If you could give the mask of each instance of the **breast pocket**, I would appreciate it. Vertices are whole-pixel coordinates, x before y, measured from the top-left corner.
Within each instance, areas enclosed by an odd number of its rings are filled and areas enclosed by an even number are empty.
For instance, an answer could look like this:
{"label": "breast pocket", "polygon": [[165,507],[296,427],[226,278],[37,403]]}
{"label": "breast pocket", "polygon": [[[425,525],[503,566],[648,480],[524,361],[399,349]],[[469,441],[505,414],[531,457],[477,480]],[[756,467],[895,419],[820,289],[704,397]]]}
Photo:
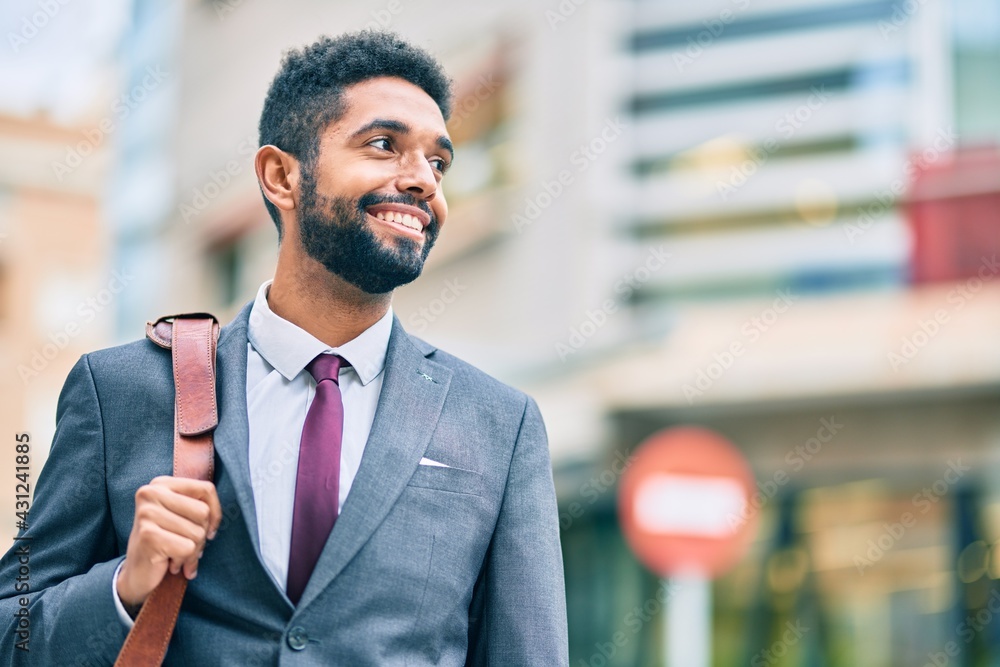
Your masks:
{"label": "breast pocket", "polygon": [[474,471],[448,467],[424,465],[418,465],[416,470],[408,482],[408,486],[424,489],[479,496],[485,496],[484,480],[482,475]]}

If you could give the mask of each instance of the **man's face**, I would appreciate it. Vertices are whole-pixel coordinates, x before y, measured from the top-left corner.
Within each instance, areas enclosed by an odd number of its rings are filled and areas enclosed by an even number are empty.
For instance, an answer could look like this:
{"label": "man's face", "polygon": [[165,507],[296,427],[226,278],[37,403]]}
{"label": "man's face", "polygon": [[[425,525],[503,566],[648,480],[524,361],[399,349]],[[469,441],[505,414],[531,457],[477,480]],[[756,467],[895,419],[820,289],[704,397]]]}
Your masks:
{"label": "man's face", "polygon": [[313,165],[303,164],[298,218],[302,244],[308,255],[322,263],[330,271],[370,294],[385,293],[416,279],[448,213],[440,182],[453,157],[442,114],[434,101],[420,88],[399,78],[380,77],[349,86],[341,97],[345,110],[341,118],[330,124],[320,139],[319,151]]}

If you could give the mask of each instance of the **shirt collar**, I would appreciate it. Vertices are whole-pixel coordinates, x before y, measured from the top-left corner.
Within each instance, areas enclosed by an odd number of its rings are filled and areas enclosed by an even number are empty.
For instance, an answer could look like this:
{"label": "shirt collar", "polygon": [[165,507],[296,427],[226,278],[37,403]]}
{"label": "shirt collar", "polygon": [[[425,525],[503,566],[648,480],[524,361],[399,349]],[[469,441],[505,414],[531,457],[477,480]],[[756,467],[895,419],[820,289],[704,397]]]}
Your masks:
{"label": "shirt collar", "polygon": [[384,368],[389,339],[392,328],[393,312],[391,306],[383,317],[355,338],[338,347],[330,347],[296,325],[278,316],[271,310],[267,301],[268,289],[273,281],[267,280],[259,289],[249,316],[248,339],[258,353],[276,370],[290,382],[320,353],[335,353],[347,360],[355,370],[362,384],[366,385],[378,376]]}

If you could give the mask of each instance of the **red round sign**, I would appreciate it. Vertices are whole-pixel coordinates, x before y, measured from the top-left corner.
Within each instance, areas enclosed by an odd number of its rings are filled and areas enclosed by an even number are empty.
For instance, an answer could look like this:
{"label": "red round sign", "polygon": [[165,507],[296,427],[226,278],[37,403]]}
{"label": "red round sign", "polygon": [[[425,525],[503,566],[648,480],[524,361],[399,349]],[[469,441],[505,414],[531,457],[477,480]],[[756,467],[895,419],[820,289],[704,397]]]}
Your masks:
{"label": "red round sign", "polygon": [[659,576],[686,574],[715,577],[724,573],[744,555],[754,533],[756,514],[749,505],[755,482],[748,464],[739,450],[720,435],[705,428],[687,426],[667,429],[655,434],[639,445],[621,479],[618,498],[619,515],[625,539],[639,560]]}

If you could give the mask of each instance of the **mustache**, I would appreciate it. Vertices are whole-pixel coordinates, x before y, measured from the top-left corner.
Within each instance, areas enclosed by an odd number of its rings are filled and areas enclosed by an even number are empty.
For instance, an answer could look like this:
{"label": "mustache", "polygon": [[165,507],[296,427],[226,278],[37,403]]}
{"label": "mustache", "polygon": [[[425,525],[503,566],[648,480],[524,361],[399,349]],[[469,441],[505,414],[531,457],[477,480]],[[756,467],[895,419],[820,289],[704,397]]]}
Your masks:
{"label": "mustache", "polygon": [[390,203],[408,205],[418,208],[427,214],[430,218],[430,225],[436,225],[437,221],[427,202],[407,193],[388,194],[368,193],[358,198],[358,207],[361,212],[373,205]]}

